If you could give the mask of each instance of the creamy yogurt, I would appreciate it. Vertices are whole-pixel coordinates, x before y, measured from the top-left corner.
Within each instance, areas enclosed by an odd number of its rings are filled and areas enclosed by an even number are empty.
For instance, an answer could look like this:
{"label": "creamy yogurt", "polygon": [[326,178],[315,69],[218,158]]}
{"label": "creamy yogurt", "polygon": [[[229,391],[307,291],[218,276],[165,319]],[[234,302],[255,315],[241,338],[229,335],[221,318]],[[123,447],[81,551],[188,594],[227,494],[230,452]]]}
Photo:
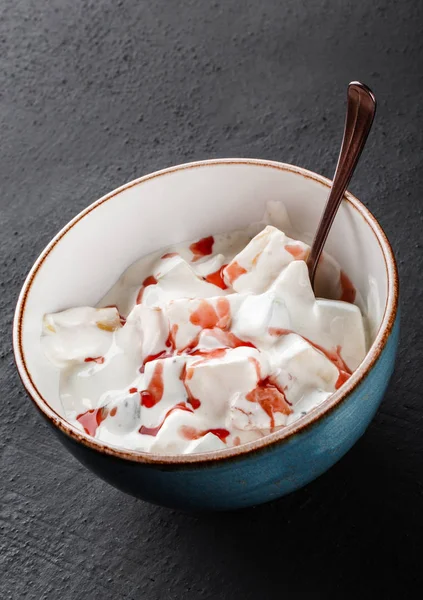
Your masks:
{"label": "creamy yogurt", "polygon": [[[364,358],[366,352],[365,329],[362,315],[355,303],[355,288],[332,258],[325,255],[321,264],[319,288],[326,287],[333,300],[316,298],[311,287],[305,260],[310,247],[304,242],[291,238],[272,225],[261,223],[253,237],[250,230],[217,235],[175,246],[143,258],[128,269],[97,307],[79,307],[44,316],[42,344],[46,355],[61,371],[60,395],[68,420],[92,436],[114,446],[163,454],[191,453],[218,450],[248,442],[295,421],[325,400],[346,381]],[[284,208],[272,206],[267,213],[279,215]]]}

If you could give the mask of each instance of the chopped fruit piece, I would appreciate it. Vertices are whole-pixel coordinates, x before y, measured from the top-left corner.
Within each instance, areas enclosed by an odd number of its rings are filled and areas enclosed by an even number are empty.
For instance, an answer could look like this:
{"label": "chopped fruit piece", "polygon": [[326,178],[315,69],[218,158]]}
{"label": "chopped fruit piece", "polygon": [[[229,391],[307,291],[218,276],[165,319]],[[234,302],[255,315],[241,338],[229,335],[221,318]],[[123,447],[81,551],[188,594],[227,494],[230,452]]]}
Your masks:
{"label": "chopped fruit piece", "polygon": [[45,315],[43,321],[43,329],[42,344],[44,352],[52,363],[62,368],[75,364],[82,364],[90,357],[97,362],[106,355],[112,343],[114,332],[121,329],[120,316],[115,307],[97,309],[89,307],[81,307],[63,311],[59,313]]}
{"label": "chopped fruit piece", "polygon": [[267,290],[285,266],[294,260],[298,260],[303,255],[305,256],[308,250],[308,246],[302,242],[293,240],[274,227],[267,226],[264,230],[254,237],[245,248],[240,251],[224,270],[225,281],[228,285],[232,285],[236,292],[262,293]]}

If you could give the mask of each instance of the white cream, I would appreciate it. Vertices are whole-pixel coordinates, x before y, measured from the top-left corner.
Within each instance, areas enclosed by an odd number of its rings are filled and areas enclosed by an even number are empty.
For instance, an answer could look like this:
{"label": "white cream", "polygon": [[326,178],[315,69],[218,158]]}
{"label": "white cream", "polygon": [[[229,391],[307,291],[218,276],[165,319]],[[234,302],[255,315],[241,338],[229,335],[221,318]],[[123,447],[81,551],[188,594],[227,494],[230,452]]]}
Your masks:
{"label": "white cream", "polygon": [[[217,235],[201,244],[184,243],[143,258],[128,269],[101,302],[100,308],[82,307],[44,316],[42,344],[46,355],[61,371],[60,394],[68,419],[102,441],[120,447],[164,454],[208,452],[251,441],[300,418],[330,396],[362,361],[366,352],[363,318],[357,305],[339,300],[315,299],[305,262],[310,246],[288,236],[268,222],[280,227],[287,221],[284,207],[273,203],[260,226],[254,224],[248,231]],[[321,267],[319,286],[335,298],[341,297],[345,278],[336,262],[325,254]],[[251,239],[250,231],[259,232]]]}

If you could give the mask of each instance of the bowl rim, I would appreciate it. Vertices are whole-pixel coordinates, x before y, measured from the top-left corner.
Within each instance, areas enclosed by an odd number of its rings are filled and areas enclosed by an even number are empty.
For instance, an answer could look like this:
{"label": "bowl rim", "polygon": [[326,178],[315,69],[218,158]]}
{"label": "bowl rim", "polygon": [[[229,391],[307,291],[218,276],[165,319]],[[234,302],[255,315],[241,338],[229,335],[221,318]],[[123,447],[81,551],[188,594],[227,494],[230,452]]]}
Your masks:
{"label": "bowl rim", "polygon": [[188,455],[164,455],[136,450],[123,449],[104,443],[80,430],[70,423],[51,408],[38,390],[27,367],[23,350],[23,323],[27,298],[38,271],[60,240],[81,220],[99,206],[123,192],[153,179],[184,170],[217,166],[247,165],[287,171],[311,180],[330,189],[331,180],[301,167],[270,160],[247,158],[221,158],[184,163],[153,172],[131,181],[115,189],[91,204],[77,215],[60,230],[40,254],[26,278],[18,298],[13,324],[13,351],[18,372],[26,392],[39,410],[56,428],[75,441],[95,451],[128,461],[153,465],[166,465],[170,467],[194,466],[206,463],[211,465],[237,459],[260,450],[267,450],[276,445],[287,442],[294,436],[307,430],[344,401],[368,375],[371,369],[381,355],[393,328],[398,307],[399,287],[397,267],[391,246],[381,226],[369,210],[351,193],[346,192],[344,198],[360,215],[371,228],[379,244],[384,258],[388,285],[387,299],[381,324],[375,339],[362,362],[345,384],[320,405],[316,407],[301,419],[279,430],[269,434],[255,441],[221,450]]}

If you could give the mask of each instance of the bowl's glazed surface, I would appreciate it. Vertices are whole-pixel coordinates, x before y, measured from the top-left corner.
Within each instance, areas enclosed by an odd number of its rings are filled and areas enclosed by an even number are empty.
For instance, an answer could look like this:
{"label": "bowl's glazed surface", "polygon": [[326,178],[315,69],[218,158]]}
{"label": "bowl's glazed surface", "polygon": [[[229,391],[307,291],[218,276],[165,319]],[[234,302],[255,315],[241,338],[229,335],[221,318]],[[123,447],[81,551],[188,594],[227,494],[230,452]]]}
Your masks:
{"label": "bowl's glazed surface", "polygon": [[106,446],[68,423],[64,417],[59,397],[58,372],[44,357],[40,345],[42,314],[80,305],[95,305],[128,266],[142,255],[176,242],[244,227],[262,217],[267,200],[280,200],[285,204],[294,230],[310,241],[328,193],[329,181],[300,168],[273,162],[244,159],[228,159],[183,165],[148,175],[112,192],[89,207],[62,230],[42,253],[27,278],[18,301],[14,325],[14,347],[17,366],[25,388],[41,413],[54,428],[67,448],[84,464],[105,480],[126,492],[155,503],[181,508],[231,509],[268,501],[295,490],[324,472],[344,454],[365,431],[382,398],[394,366],[399,326],[397,311],[398,285],[395,261],[382,229],[361,203],[349,194],[341,207],[326,247],[355,283],[363,300],[362,308],[369,317],[370,349],[364,361],[350,379],[330,398],[299,421],[255,442],[226,450],[198,455],[160,456]]}

